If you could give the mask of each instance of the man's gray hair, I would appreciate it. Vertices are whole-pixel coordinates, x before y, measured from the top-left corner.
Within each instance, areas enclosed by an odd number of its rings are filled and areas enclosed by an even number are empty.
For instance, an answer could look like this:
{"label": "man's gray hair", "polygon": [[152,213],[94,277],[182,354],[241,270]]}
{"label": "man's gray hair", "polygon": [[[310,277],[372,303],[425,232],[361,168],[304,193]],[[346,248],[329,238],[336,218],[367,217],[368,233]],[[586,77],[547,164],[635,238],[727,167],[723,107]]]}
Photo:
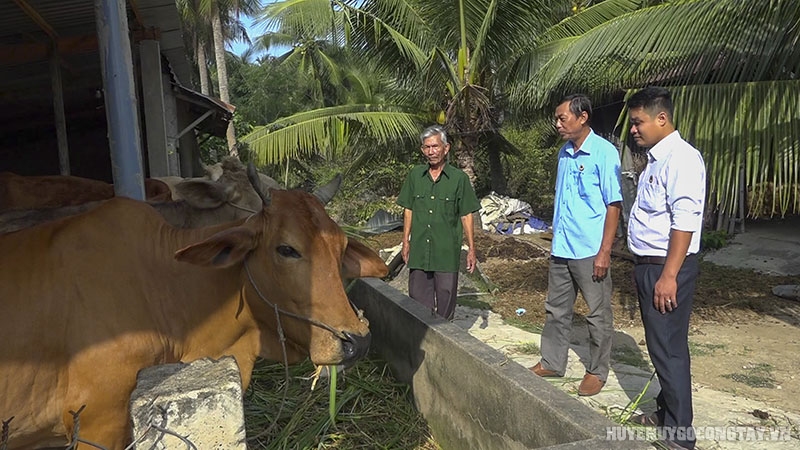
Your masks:
{"label": "man's gray hair", "polygon": [[443,145],[448,145],[448,140],[447,135],[444,128],[439,125],[434,125],[426,128],[420,135],[420,142],[423,143],[427,139],[438,134],[440,138]]}

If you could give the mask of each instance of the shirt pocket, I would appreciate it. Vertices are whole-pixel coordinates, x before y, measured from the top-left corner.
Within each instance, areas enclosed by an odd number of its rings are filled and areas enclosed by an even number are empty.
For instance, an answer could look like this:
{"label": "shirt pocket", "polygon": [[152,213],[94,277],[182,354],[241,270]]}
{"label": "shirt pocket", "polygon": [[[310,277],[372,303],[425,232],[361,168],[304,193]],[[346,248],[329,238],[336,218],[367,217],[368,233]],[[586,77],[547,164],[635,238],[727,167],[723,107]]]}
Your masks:
{"label": "shirt pocket", "polygon": [[639,207],[643,210],[650,213],[665,210],[666,199],[663,186],[657,183],[651,183],[645,180],[645,186],[639,190],[638,199],[637,199]]}
{"label": "shirt pocket", "polygon": [[435,201],[436,208],[440,213],[446,220],[451,221],[457,217],[457,213],[456,202],[454,197],[437,197]]}

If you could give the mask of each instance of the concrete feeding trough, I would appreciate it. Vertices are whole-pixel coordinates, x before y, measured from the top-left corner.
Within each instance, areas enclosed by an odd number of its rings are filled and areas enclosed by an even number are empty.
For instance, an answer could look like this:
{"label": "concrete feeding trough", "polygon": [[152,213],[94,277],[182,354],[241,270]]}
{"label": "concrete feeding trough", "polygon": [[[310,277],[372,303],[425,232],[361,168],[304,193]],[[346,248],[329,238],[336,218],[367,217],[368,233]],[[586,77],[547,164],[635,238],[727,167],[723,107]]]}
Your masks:
{"label": "concrete feeding trough", "polygon": [[444,449],[518,450],[523,449],[638,449],[653,448],[647,441],[622,441],[609,439],[611,428],[617,425],[544,380],[535,376],[526,368],[475,338],[458,326],[431,315],[431,311],[382,281],[374,279],[362,279],[354,282],[349,293],[351,300],[365,313],[373,335],[372,350],[388,363],[396,379],[411,386],[414,404],[425,418],[437,443]]}

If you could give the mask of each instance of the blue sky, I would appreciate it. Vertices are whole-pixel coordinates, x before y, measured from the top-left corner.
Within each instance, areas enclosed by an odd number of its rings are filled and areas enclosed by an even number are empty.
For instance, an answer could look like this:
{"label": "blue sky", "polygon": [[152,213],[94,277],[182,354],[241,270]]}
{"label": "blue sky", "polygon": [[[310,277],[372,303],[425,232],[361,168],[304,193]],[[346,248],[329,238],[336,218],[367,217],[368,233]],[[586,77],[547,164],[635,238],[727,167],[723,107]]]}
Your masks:
{"label": "blue sky", "polygon": [[[247,30],[247,33],[251,40],[264,34],[266,29],[266,24],[261,24],[257,25],[253,23],[254,19],[246,17],[241,17],[241,21]],[[236,42],[229,45],[229,50],[235,54],[240,55],[248,48],[248,44],[241,42]],[[263,6],[277,1],[279,0],[260,0],[260,4]]]}
{"label": "blue sky", "polygon": [[[247,30],[248,36],[253,39],[264,34],[265,26],[263,25],[255,25],[252,19],[245,17],[244,16],[241,20]],[[229,50],[235,54],[239,55],[248,48],[248,44],[239,41],[229,45]]]}

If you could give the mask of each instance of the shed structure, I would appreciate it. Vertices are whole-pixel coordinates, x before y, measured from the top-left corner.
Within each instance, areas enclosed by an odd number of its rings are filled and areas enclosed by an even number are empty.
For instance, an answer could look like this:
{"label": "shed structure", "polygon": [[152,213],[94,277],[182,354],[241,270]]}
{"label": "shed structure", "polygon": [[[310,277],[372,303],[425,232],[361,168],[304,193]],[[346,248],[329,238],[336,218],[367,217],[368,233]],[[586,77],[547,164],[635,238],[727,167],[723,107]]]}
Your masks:
{"label": "shed structure", "polygon": [[25,175],[73,175],[113,182],[118,195],[139,198],[137,189],[145,176],[197,176],[201,170],[197,137],[223,136],[235,107],[194,91],[178,13],[175,0],[0,0],[0,170]]}

